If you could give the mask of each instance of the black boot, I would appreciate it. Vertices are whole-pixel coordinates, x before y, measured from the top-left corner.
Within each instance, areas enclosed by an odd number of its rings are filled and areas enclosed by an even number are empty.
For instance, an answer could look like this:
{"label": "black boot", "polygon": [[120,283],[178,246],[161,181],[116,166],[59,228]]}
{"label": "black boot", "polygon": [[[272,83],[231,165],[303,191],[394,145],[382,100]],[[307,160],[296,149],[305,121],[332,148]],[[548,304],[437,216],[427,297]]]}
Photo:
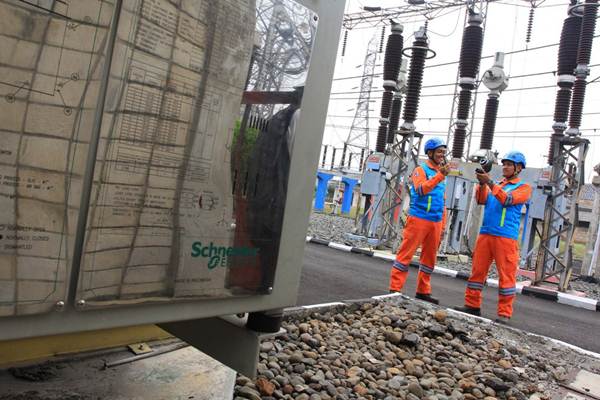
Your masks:
{"label": "black boot", "polygon": [[421,300],[434,304],[439,304],[439,300],[438,299],[431,296],[431,294],[428,294],[416,293],[415,298]]}
{"label": "black boot", "polygon": [[510,317],[501,315],[495,319],[495,322],[504,325],[509,325],[510,323]]}
{"label": "black boot", "polygon": [[480,308],[476,308],[468,306],[464,305],[466,306],[456,306],[452,309],[476,316],[481,316],[481,312]]}

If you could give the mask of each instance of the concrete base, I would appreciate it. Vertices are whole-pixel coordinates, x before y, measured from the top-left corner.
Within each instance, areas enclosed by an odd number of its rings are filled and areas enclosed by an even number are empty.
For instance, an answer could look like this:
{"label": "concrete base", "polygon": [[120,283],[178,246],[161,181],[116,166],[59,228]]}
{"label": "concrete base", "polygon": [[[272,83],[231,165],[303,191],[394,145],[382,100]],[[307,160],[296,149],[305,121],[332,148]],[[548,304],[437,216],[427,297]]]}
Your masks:
{"label": "concrete base", "polygon": [[[187,347],[174,351],[110,368],[104,369],[105,362],[111,363],[131,357],[133,353],[125,350],[109,353],[104,353],[83,359],[41,365],[21,370],[14,374],[6,370],[0,371],[0,400],[10,399],[47,400],[90,398],[121,400],[200,399],[232,400],[236,375],[235,371],[227,367],[192,347]],[[155,351],[173,347],[172,341],[167,345],[151,345]],[[38,381],[33,381],[15,377],[22,374]]]}

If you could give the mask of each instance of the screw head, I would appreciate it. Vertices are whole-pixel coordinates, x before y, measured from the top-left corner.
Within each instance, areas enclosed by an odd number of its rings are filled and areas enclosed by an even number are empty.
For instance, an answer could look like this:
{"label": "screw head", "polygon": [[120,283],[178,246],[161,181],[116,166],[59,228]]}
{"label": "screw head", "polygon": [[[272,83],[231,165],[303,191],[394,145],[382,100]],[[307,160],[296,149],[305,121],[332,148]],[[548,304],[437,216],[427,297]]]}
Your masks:
{"label": "screw head", "polygon": [[59,311],[63,311],[65,307],[65,302],[63,301],[57,301],[55,305],[56,310]]}
{"label": "screw head", "polygon": [[270,294],[272,293],[273,289],[273,287],[271,286],[267,288],[267,293]]}
{"label": "screw head", "polygon": [[230,228],[231,230],[235,230],[236,228],[236,223],[234,222],[230,224]]}
{"label": "screw head", "polygon": [[85,300],[81,299],[79,300],[78,300],[76,304],[78,308],[84,308],[86,304]]}

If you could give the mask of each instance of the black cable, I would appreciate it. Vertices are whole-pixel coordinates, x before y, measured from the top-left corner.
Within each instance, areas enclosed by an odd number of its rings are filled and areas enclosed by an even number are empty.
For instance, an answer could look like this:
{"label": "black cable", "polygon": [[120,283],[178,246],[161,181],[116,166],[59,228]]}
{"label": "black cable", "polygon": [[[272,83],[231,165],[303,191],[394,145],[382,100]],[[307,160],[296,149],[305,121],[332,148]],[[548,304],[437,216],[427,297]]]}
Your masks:
{"label": "black cable", "polygon": [[[505,116],[497,116],[496,119],[507,119],[530,118],[549,118],[554,116],[551,114],[540,114],[536,115],[527,115]],[[420,120],[450,120],[450,117],[421,117]],[[327,117],[336,118],[354,118],[354,115],[327,115]],[[600,115],[600,112],[590,112],[588,113],[583,113],[583,115]],[[370,119],[379,119],[379,117],[367,117]],[[476,117],[473,119],[483,119],[483,117]]]}
{"label": "black cable", "polygon": [[[517,50],[505,53],[505,55],[510,55],[519,53],[524,52],[537,50],[560,45],[558,43],[551,44],[545,45]],[[453,61],[451,62],[442,63],[438,64],[427,65],[423,68],[431,68],[449,65],[459,64],[459,61]],[[361,74],[356,76],[338,78],[334,78],[333,81],[349,79],[363,78]],[[495,54],[494,55],[484,56],[480,59],[494,58]],[[600,34],[594,36],[594,38],[600,37]],[[382,74],[375,74],[372,76],[377,76]]]}
{"label": "black cable", "polygon": [[[553,71],[548,71],[532,73],[517,75],[509,76],[508,79],[517,79],[521,78],[551,74],[556,75],[558,70],[551,70]],[[458,84],[455,82],[453,83],[448,83],[429,85],[423,85],[421,89],[442,87],[450,86],[454,86]],[[356,91],[349,91],[347,92],[333,92],[329,95],[354,94],[358,94],[362,92]],[[588,66],[591,68],[600,66],[600,63],[596,64],[592,64]],[[371,93],[383,92],[383,90],[376,89],[371,91]],[[600,76],[589,82],[590,84],[600,78]],[[513,89],[506,89],[509,90],[515,90]]]}
{"label": "black cable", "polygon": [[[555,88],[555,85],[544,85],[542,86],[538,86],[519,88],[507,89],[503,91],[503,93],[508,92],[513,92],[529,90],[534,90],[551,88]],[[419,97],[435,97],[454,96],[454,93],[441,93],[439,94],[425,94]],[[336,98],[330,97],[330,100],[358,100],[360,97],[354,97]],[[370,100],[377,100],[381,99],[381,97],[371,97]],[[587,84],[593,84],[600,83],[600,81],[596,81],[590,82]],[[477,91],[477,94],[485,94],[486,92],[481,91]]]}

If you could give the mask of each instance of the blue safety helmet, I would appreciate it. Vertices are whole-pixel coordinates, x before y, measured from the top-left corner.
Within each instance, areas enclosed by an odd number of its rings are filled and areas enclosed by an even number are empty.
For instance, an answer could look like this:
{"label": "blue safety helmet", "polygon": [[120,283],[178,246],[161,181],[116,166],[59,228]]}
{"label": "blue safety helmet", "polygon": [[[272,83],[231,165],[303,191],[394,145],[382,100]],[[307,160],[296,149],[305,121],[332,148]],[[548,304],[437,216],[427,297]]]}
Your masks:
{"label": "blue safety helmet", "polygon": [[446,144],[442,139],[438,138],[433,138],[426,141],[424,149],[424,153],[427,155],[429,150],[435,150],[438,148],[442,147],[446,147]]}
{"label": "blue safety helmet", "polygon": [[506,160],[511,161],[516,164],[521,164],[523,169],[525,169],[526,165],[526,159],[522,152],[515,151],[509,151],[501,161],[505,161]]}

